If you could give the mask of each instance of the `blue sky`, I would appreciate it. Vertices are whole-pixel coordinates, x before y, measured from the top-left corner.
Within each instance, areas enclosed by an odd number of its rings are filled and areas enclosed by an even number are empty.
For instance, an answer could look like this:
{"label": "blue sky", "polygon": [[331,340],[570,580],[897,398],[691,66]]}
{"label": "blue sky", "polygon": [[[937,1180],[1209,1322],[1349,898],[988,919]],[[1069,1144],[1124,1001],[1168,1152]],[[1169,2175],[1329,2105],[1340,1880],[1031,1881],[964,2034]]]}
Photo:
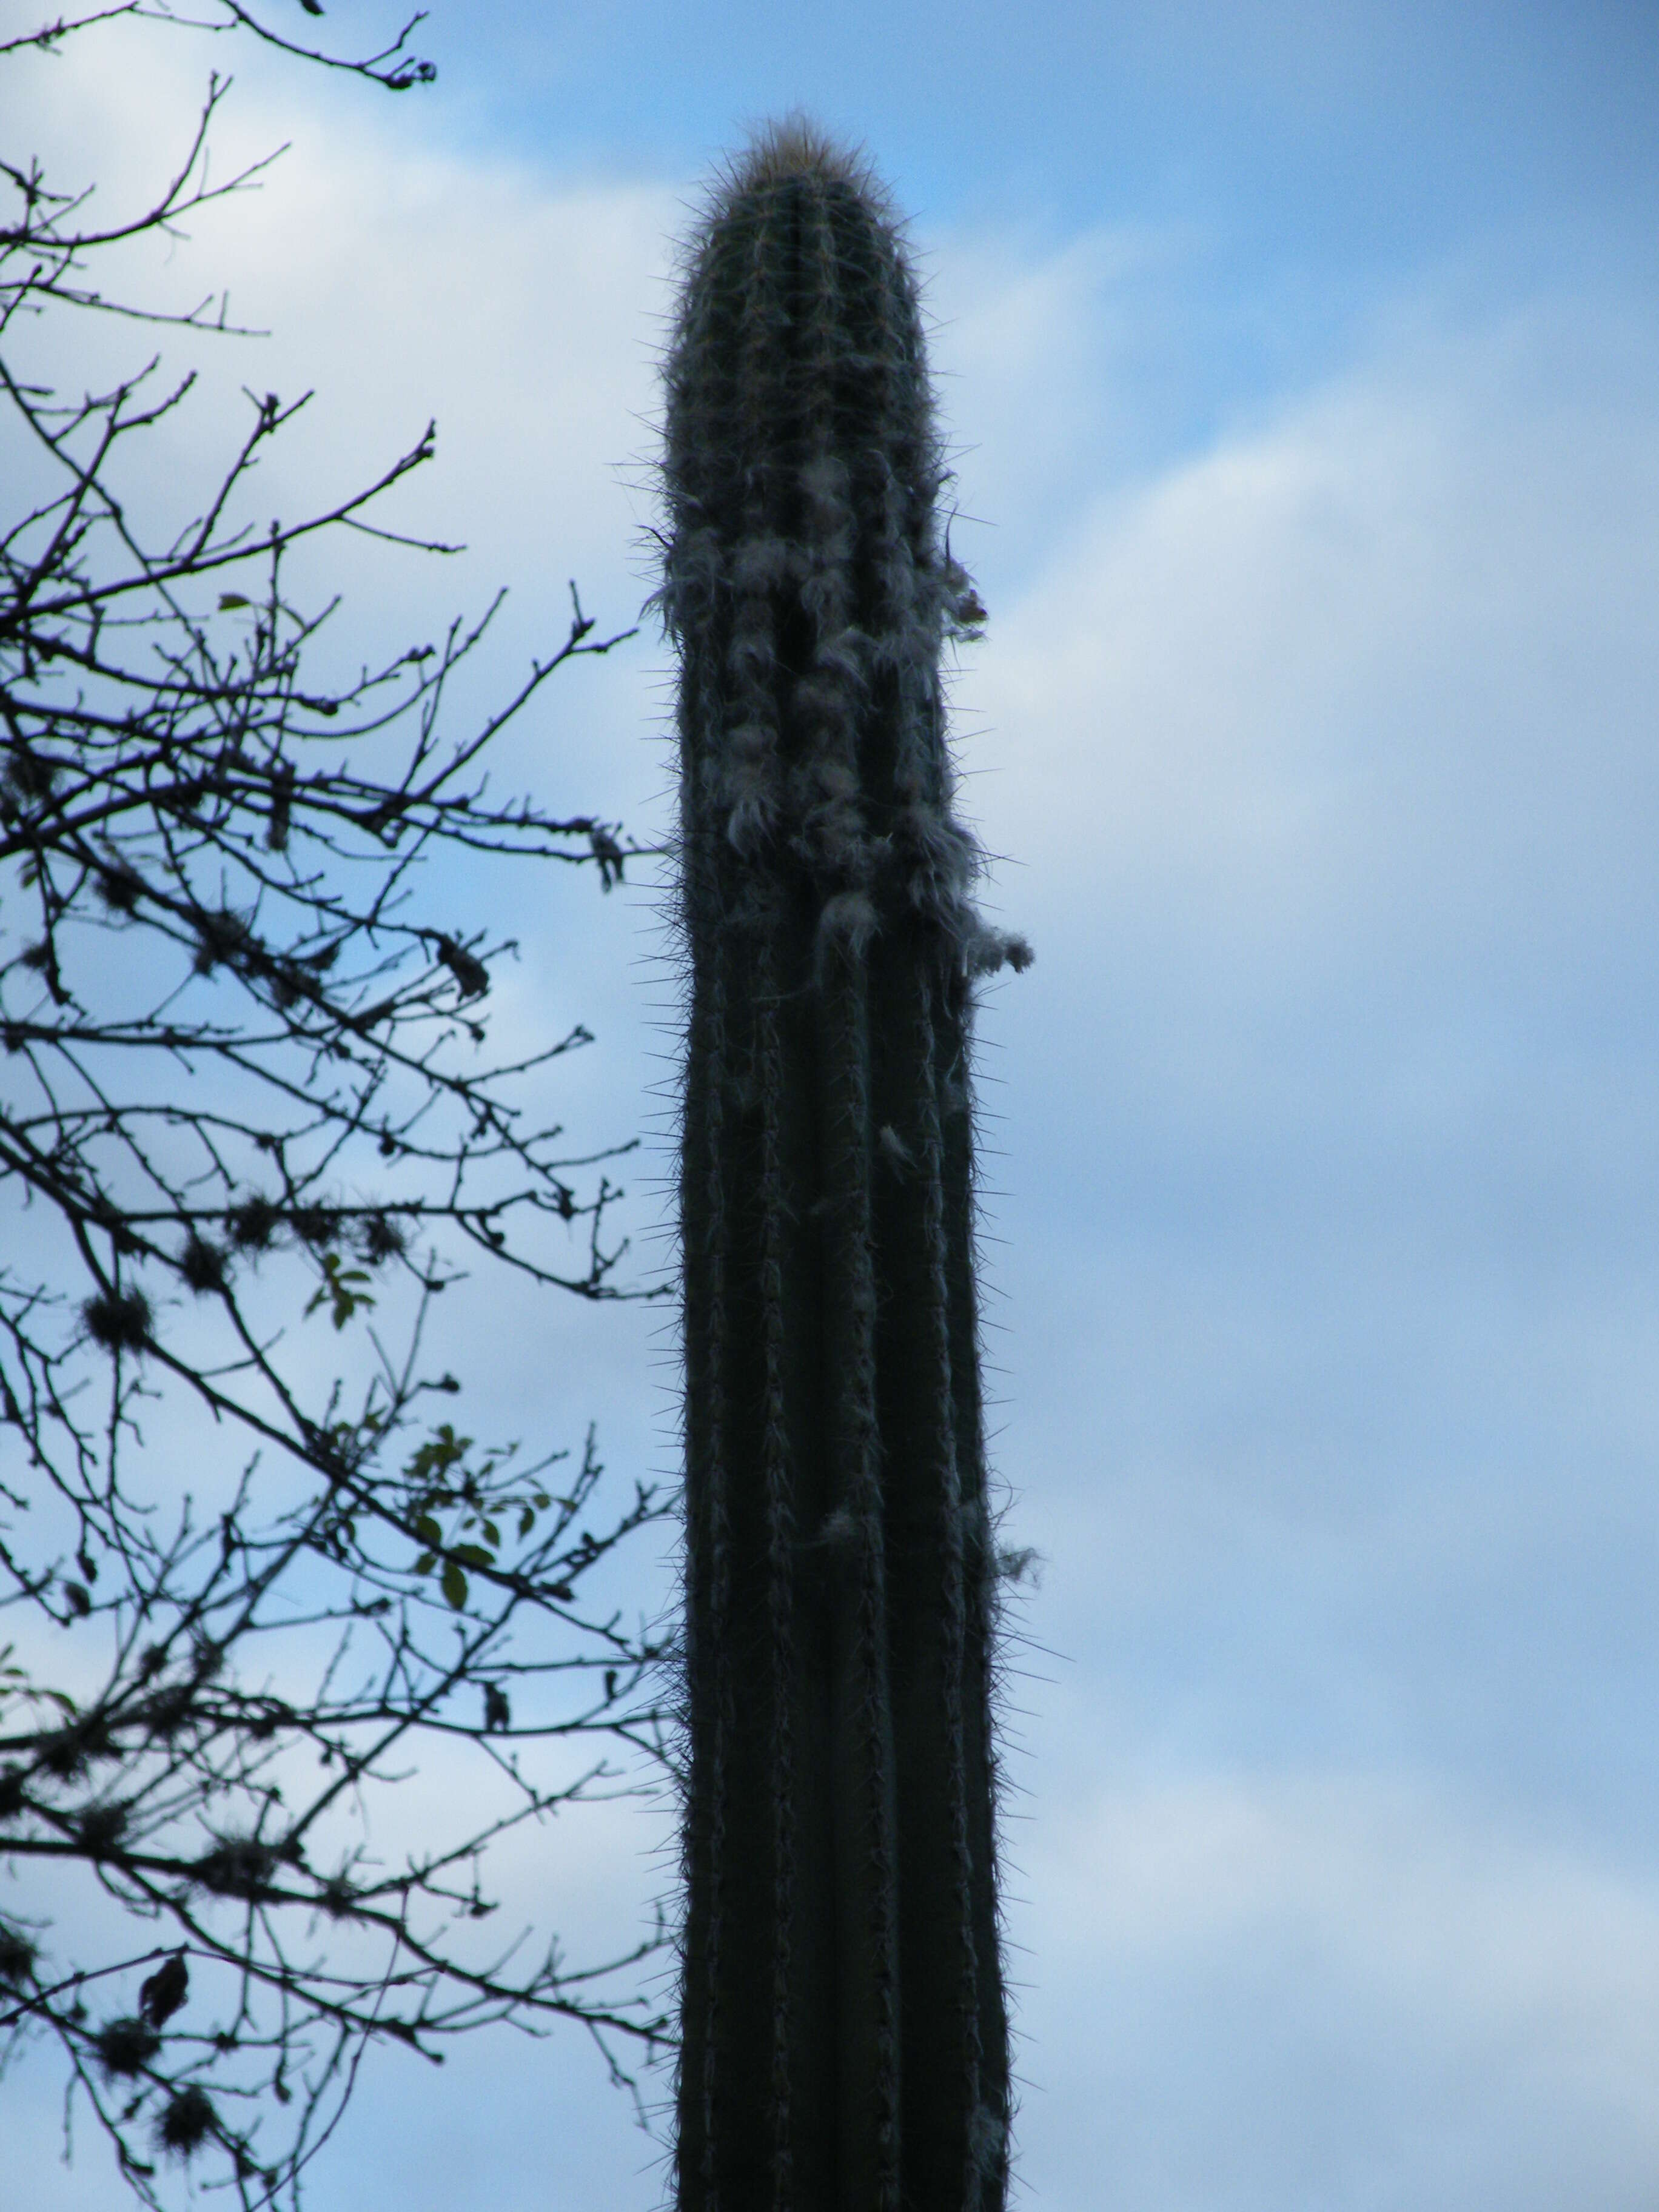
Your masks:
{"label": "blue sky", "polygon": [[[993,618],[955,679],[966,799],[1000,864],[993,897],[1039,957],[984,1008],[988,1275],[1011,1534],[1046,1555],[1010,1656],[1009,1923],[1022,1999],[1021,2200],[1052,2212],[1553,2212],[1567,2202],[1635,2212],[1659,2197],[1659,1745],[1651,1718],[1659,1658],[1659,747],[1656,21],[1644,6],[1090,5],[873,7],[495,4],[434,11],[439,85],[393,104],[240,58],[226,147],[296,142],[270,187],[153,274],[194,295],[221,278],[273,338],[210,383],[191,436],[233,422],[243,380],[319,391],[280,491],[294,502],[438,415],[441,456],[404,512],[472,549],[445,574],[388,568],[349,580],[366,641],[511,585],[501,672],[562,629],[567,575],[603,620],[629,620],[646,591],[653,368],[677,232],[708,162],[753,119],[798,102],[866,145],[913,218],[960,478],[961,537]],[[383,2057],[313,2203],[649,2208],[661,2173],[578,2045],[483,2054],[433,2079]],[[568,1121],[598,1137],[654,1128],[674,1011],[650,891],[623,903],[504,886],[526,954],[501,1020],[589,1019],[601,1042],[560,1096]],[[527,1428],[597,1416],[614,1465],[669,1465],[672,1353],[656,1318],[495,1310],[482,1288],[468,1323],[475,1388]],[[648,830],[667,823],[666,657],[654,637],[572,678],[514,743],[513,769]],[[137,177],[209,57],[148,34],[112,65],[42,77],[41,143]],[[663,1880],[650,1816],[618,1810],[549,1839],[513,1878],[580,1929],[629,1923]],[[91,2160],[64,2179],[43,2101],[39,2203],[115,2204]]]}

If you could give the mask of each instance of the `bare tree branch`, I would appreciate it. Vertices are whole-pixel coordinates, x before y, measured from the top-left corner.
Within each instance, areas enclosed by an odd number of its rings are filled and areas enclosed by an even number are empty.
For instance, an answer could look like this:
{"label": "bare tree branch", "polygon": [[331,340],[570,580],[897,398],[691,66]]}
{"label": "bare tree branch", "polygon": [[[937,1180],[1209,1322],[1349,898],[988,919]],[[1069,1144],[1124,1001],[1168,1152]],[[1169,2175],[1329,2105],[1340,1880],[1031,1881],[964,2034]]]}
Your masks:
{"label": "bare tree branch", "polygon": [[[15,1879],[0,1924],[0,2074],[27,2045],[56,2041],[73,2111],[90,2110],[137,2199],[158,2209],[204,2173],[245,2207],[298,2202],[303,2172],[338,2123],[368,2046],[389,2040],[435,2060],[455,2037],[489,2025],[583,2027],[623,2084],[670,2034],[640,1987],[662,1932],[583,1964],[526,1928],[495,1934],[491,1852],[525,1826],[637,1785],[641,1762],[665,1756],[651,1631],[589,1596],[613,1555],[665,1510],[649,1487],[612,1495],[594,1449],[482,1444],[435,1414],[460,1386],[428,1346],[465,1255],[592,1301],[629,1297],[615,1164],[632,1146],[574,1147],[537,1102],[545,1073],[592,1041],[584,1026],[491,1058],[489,998],[512,939],[423,904],[424,864],[449,852],[591,867],[609,890],[638,849],[615,823],[490,791],[488,749],[559,670],[617,647],[581,609],[491,714],[453,731],[448,698],[501,603],[337,686],[312,679],[312,649],[337,605],[305,606],[287,583],[295,548],[343,530],[440,555],[454,550],[371,520],[377,501],[432,457],[432,428],[361,488],[295,523],[257,531],[243,507],[251,468],[306,404],[248,392],[252,419],[180,532],[156,539],[117,491],[125,458],[192,393],[152,360],[102,392],[68,398],[33,381],[15,349],[39,317],[67,309],[225,330],[222,295],[182,316],[107,297],[90,275],[100,253],[262,180],[268,159],[210,185],[205,149],[225,83],[214,77],[185,152],[138,213],[94,224],[88,190],[56,191],[33,161],[0,164],[0,431],[45,488],[0,516],[0,1851]],[[362,61],[285,39],[236,0],[210,0],[195,17],[129,0],[0,43],[2,62],[123,19],[234,32],[400,90],[433,74],[398,37]],[[473,1763],[452,1828],[387,1846],[404,1777],[434,1759]],[[83,1893],[60,1948],[37,1898]]]}

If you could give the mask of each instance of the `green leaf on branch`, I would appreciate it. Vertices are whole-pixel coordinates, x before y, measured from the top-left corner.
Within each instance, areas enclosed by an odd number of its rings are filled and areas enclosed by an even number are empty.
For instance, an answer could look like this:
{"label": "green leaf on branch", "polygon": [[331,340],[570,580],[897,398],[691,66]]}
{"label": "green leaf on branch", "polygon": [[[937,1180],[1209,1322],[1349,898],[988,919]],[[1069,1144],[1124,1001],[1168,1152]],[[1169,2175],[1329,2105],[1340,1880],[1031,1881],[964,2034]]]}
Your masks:
{"label": "green leaf on branch", "polygon": [[337,1253],[325,1253],[321,1263],[325,1279],[305,1308],[307,1318],[325,1304],[331,1304],[331,1316],[336,1331],[340,1331],[360,1308],[372,1308],[376,1302],[373,1295],[357,1285],[365,1285],[372,1279],[367,1269],[343,1267]]}
{"label": "green leaf on branch", "polygon": [[463,1458],[474,1440],[470,1437],[458,1437],[451,1424],[442,1424],[428,1441],[420,1446],[410,1461],[405,1472],[416,1482],[425,1482],[444,1474]]}
{"label": "green leaf on branch", "polygon": [[441,1577],[442,1594],[453,1609],[459,1610],[465,1605],[468,1593],[467,1577],[460,1566],[452,1559],[445,1564]]}

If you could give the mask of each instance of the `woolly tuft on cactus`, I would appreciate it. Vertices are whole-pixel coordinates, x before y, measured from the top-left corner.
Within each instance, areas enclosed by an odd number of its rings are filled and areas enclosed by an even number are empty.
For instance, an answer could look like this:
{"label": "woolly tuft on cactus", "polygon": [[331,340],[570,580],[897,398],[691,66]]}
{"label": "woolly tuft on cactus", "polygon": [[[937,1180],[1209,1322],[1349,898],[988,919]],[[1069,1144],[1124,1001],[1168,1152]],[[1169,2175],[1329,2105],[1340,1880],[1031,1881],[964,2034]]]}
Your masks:
{"label": "woolly tuft on cactus", "polygon": [[970,896],[980,854],[954,811],[939,661],[945,641],[984,619],[940,527],[943,462],[914,277],[887,200],[864,167],[794,120],[766,132],[718,189],[692,241],[666,369],[665,620],[679,656],[683,923],[691,973],[681,1165],[686,1396],[685,1696],[690,1740],[677,2196],[690,2212],[995,2212],[1006,2197],[1009,2077],[995,1886],[990,1687],[994,1587],[976,1334],[969,1028],[974,979],[1030,951],[982,923]]}

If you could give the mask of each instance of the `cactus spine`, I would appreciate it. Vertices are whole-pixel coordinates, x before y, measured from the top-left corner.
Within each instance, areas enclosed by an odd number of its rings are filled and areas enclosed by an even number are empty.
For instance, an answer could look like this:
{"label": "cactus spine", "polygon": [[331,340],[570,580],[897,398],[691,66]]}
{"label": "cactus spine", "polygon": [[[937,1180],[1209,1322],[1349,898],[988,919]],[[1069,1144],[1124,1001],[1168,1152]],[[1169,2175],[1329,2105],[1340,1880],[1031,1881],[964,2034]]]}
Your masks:
{"label": "cactus spine", "polygon": [[886,204],[868,177],[803,124],[764,135],[720,191],[693,240],[666,374],[665,620],[679,656],[684,926],[691,974],[681,1167],[686,1394],[685,1686],[690,1740],[678,2163],[680,2212],[995,2212],[1006,2197],[1010,2088],[995,1890],[989,1705],[992,1578],[976,1335],[968,1031],[973,977],[1027,951],[980,923],[969,897],[977,848],[954,817],[939,665],[942,641],[981,612],[939,533],[942,465],[914,279]]}

